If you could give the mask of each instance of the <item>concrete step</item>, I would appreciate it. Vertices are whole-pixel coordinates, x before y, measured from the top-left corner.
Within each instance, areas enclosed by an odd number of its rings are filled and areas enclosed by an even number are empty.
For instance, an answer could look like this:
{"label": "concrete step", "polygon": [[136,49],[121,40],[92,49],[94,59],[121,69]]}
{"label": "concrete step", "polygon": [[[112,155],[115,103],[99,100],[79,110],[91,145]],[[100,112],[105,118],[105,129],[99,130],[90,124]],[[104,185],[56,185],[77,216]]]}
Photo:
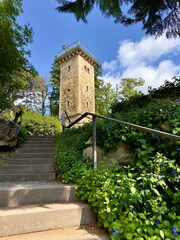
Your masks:
{"label": "concrete step", "polygon": [[29,165],[25,164],[27,165],[9,165],[1,166],[0,169],[0,174],[13,174],[18,173],[16,174],[23,173],[46,173],[53,172],[54,170],[54,164],[37,164]]}
{"label": "concrete step", "polygon": [[78,227],[84,225],[95,223],[95,217],[91,208],[87,204],[79,203],[68,203],[64,204],[58,203],[60,204],[48,204],[42,205],[36,206],[38,205],[23,206],[15,208],[0,208],[0,227],[1,225],[0,237],[5,237],[5,236],[21,234],[26,233],[30,233],[39,231],[43,231],[52,229],[56,229],[74,226]]}
{"label": "concrete step", "polygon": [[49,148],[54,149],[54,143],[38,143],[40,144],[34,143],[36,144],[30,143],[24,143],[20,145],[19,148],[19,149],[32,148],[30,149],[35,148],[33,149],[40,148]]}
{"label": "concrete step", "polygon": [[37,172],[35,173],[25,173],[17,174],[19,173],[11,174],[0,174],[0,182],[17,182],[21,181],[19,182],[34,181],[46,181],[50,180],[55,179],[55,174],[53,173],[41,173],[43,172],[37,173]]}
{"label": "concrete step", "polygon": [[53,153],[20,153],[20,152],[16,154],[11,158],[14,159],[24,159],[28,158],[26,159],[42,158],[46,158],[50,157],[48,158],[52,159]]}
{"label": "concrete step", "polygon": [[56,140],[56,136],[48,136],[42,135],[44,136],[38,135],[36,136],[28,136],[28,139],[44,139],[42,140],[47,139]]}
{"label": "concrete step", "polygon": [[5,238],[0,238],[0,239],[5,240],[110,240],[110,238],[107,232],[103,229],[99,229],[96,224],[91,224],[89,225],[84,225],[80,227],[71,227],[59,229],[52,230],[40,232],[25,234],[13,236],[9,236],[4,239]]}
{"label": "concrete step", "polygon": [[45,182],[25,182],[23,183],[0,183],[0,207],[16,207],[22,205],[40,204],[45,203],[55,203],[70,202],[77,201],[77,198],[75,196],[75,186],[73,185],[67,185],[59,183],[53,182],[49,183]]}
{"label": "concrete step", "polygon": [[54,137],[44,137],[46,136],[39,137],[35,136],[33,137],[29,136],[25,142],[33,141],[36,142],[54,142],[55,144],[56,138]]}
{"label": "concrete step", "polygon": [[9,165],[23,165],[28,164],[26,165],[37,164],[47,164],[51,162],[53,162],[53,160],[51,160],[48,158],[24,158],[26,159],[20,158],[22,159],[17,158],[15,159],[10,159],[6,160],[6,164]]}
{"label": "concrete step", "polygon": [[39,148],[41,147],[37,148],[32,148],[26,147],[28,148],[19,148],[17,152],[16,153],[16,154],[23,153],[50,153],[48,154],[52,153],[50,154],[54,153],[54,148],[41,148],[43,147]]}

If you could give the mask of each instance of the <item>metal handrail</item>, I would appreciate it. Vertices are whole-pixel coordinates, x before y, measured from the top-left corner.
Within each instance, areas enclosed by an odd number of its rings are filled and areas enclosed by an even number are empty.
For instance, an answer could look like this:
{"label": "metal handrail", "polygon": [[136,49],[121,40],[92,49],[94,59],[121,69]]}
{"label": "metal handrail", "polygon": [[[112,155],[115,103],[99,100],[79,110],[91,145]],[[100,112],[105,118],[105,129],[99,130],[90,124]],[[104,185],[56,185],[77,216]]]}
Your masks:
{"label": "metal handrail", "polygon": [[[179,136],[169,133],[157,130],[151,128],[145,127],[127,122],[121,121],[121,120],[108,117],[101,115],[95,114],[88,112],[86,112],[78,118],[67,126],[66,125],[62,123],[63,128],[70,128],[80,121],[84,118],[85,118],[89,115],[93,117],[93,152],[94,168],[97,168],[97,162],[96,143],[96,118],[98,118],[106,120],[115,122],[125,126],[135,128],[152,134],[159,135],[163,137],[168,138],[174,140],[180,141],[180,136]],[[62,120],[64,118],[65,120],[65,116],[62,116]],[[62,112],[65,113],[65,111]]]}
{"label": "metal handrail", "polygon": [[56,58],[58,58],[63,55],[70,51],[71,50],[77,47],[81,47],[85,52],[91,56],[98,62],[97,57],[87,48],[89,47],[86,47],[83,43],[78,40],[79,41],[77,41],[70,45],[66,46],[64,45],[62,46],[63,50],[59,51],[56,56]]}

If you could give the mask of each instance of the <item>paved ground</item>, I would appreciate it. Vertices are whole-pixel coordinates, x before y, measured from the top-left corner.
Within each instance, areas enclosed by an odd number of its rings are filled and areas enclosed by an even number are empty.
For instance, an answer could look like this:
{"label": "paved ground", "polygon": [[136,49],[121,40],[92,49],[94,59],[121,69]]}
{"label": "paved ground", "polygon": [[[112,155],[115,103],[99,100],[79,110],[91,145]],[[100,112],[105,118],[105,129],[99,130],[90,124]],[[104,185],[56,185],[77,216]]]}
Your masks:
{"label": "paved ground", "polygon": [[86,225],[88,226],[78,227],[72,227],[60,229],[58,229],[46,231],[34,233],[24,234],[21,235],[4,237],[0,238],[0,240],[110,240],[105,230],[99,229],[94,225]]}

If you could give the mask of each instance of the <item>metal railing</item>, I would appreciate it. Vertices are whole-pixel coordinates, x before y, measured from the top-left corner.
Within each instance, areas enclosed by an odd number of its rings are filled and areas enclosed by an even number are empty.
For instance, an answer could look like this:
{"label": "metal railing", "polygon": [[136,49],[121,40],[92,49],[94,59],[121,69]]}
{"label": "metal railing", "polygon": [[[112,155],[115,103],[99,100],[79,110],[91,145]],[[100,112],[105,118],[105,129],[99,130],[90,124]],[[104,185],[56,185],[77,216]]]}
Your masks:
{"label": "metal railing", "polygon": [[91,56],[98,62],[97,57],[85,46],[82,42],[78,41],[77,41],[72,44],[68,46],[64,45],[62,46],[63,50],[61,50],[61,51],[57,53],[56,58],[57,58],[68,52],[73,49],[77,47],[81,47],[85,52]]}
{"label": "metal railing", "polygon": [[[108,117],[100,115],[87,112],[86,112],[74,121],[72,122],[69,121],[69,125],[66,125],[65,122],[65,115],[68,116],[67,112],[64,110],[62,114],[62,123],[63,131],[64,133],[64,128],[70,128],[76,124],[84,118],[85,118],[89,115],[92,116],[93,122],[93,156],[94,168],[97,168],[97,159],[96,140],[96,119],[98,118],[114,122],[118,123],[122,125],[140,130],[153,134],[157,135],[174,140],[180,141],[180,136],[179,136],[169,133],[157,130],[152,129],[147,127],[145,127],[127,122],[121,121],[121,120]],[[69,117],[68,118],[69,120]]]}

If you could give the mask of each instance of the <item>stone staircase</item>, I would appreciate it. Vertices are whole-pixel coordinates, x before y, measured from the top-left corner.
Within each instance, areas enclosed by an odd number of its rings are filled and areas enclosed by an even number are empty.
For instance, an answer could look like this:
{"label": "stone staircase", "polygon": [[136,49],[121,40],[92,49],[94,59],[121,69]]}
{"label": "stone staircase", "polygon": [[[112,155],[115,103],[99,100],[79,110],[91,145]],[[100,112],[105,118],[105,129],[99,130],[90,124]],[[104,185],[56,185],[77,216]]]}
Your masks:
{"label": "stone staircase", "polygon": [[75,185],[65,185],[54,181],[53,160],[55,139],[46,137],[30,137],[26,142],[22,144],[13,158],[8,160],[6,166],[0,166],[0,239],[7,240],[39,240],[43,239],[52,240],[56,239],[67,240],[107,240],[110,238],[105,231],[101,230],[96,227],[96,220],[92,209],[86,204],[78,201],[78,200],[75,196]]}
{"label": "stone staircase", "polygon": [[29,137],[23,144],[22,143],[12,158],[7,160],[6,165],[0,167],[0,182],[4,181],[5,182],[28,181],[43,181],[50,180],[55,178],[54,171],[54,166],[53,161],[54,153],[55,137],[38,136],[33,137]]}

